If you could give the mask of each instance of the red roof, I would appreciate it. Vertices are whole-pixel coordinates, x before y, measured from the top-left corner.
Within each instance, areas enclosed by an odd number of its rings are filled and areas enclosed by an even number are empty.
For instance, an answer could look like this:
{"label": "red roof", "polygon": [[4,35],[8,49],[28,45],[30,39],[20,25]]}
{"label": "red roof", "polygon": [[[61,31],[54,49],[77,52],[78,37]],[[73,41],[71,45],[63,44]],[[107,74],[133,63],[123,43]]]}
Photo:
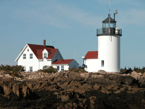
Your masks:
{"label": "red roof", "polygon": [[47,59],[52,59],[54,55],[58,49],[52,48],[52,46],[36,45],[34,44],[28,44],[28,45],[31,49],[38,59],[43,59],[42,56],[42,51],[45,49],[50,53]]}
{"label": "red roof", "polygon": [[63,60],[58,60],[52,63],[53,64],[68,64],[74,59],[67,59]]}
{"label": "red roof", "polygon": [[85,56],[86,59],[98,59],[98,51],[88,51],[86,55]]}

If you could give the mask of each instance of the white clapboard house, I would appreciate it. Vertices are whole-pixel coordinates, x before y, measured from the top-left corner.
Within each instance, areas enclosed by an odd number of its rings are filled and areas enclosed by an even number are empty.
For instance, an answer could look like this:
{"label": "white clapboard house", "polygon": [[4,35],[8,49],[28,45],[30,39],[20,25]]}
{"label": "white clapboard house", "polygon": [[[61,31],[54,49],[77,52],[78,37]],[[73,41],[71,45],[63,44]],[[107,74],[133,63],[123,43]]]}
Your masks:
{"label": "white clapboard house", "polygon": [[54,66],[52,67],[57,68],[58,71],[67,70],[70,68],[75,68],[73,67],[78,68],[79,66],[79,64],[73,59],[63,59],[62,55],[61,55],[60,51],[52,46],[47,46],[46,44],[46,40],[43,40],[43,45],[30,44],[26,44],[17,57],[15,61],[17,61],[19,66],[20,65],[23,66],[26,72],[31,71],[37,71],[44,68],[49,66]]}

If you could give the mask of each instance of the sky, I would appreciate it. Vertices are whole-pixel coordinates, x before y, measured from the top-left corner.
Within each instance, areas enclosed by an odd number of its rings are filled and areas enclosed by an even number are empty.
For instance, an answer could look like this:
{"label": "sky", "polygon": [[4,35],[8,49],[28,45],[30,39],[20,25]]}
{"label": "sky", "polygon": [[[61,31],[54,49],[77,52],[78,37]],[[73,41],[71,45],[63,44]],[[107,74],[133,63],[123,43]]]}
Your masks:
{"label": "sky", "polygon": [[[96,35],[96,29],[102,28],[102,21],[108,17],[109,9],[109,0],[0,0],[0,64],[9,65],[17,65],[17,62],[15,60],[19,54],[21,50],[27,43],[32,44],[38,44],[42,45],[45,38],[47,45],[52,45],[56,48],[58,48],[64,59],[75,59],[82,67],[83,61],[82,56],[85,56],[88,51],[98,51],[98,38]],[[127,67],[139,67],[141,68],[145,66],[145,4],[145,0],[111,0],[110,10],[112,19],[113,17],[113,13],[118,9],[118,14],[116,15],[117,27],[122,29],[121,44],[121,59],[121,68]]]}

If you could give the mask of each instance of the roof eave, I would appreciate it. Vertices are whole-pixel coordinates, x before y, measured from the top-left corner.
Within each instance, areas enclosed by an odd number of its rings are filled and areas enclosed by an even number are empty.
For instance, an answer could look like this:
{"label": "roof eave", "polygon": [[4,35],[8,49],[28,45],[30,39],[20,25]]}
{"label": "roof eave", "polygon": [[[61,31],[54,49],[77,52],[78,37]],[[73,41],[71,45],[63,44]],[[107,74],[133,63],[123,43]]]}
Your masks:
{"label": "roof eave", "polygon": [[85,58],[88,59],[99,59],[97,58]]}
{"label": "roof eave", "polygon": [[18,61],[19,58],[28,45],[29,44],[26,44],[19,54],[15,60],[16,61]]}
{"label": "roof eave", "polygon": [[68,64],[51,64],[54,65],[70,65]]}

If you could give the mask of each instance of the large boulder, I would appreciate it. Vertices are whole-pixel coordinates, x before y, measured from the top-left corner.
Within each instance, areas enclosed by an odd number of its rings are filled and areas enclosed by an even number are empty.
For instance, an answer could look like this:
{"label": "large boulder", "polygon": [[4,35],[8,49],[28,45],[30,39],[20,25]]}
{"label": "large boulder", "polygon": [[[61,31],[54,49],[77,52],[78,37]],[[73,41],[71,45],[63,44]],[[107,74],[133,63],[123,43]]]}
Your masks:
{"label": "large boulder", "polygon": [[145,71],[143,74],[143,77],[145,77]]}
{"label": "large boulder", "polygon": [[121,76],[119,80],[119,81],[121,84],[134,85],[139,85],[139,84],[138,80],[137,80],[130,76]]}
{"label": "large boulder", "polygon": [[22,89],[23,97],[26,98],[30,98],[30,96],[32,92],[28,86],[24,85],[22,85]]}
{"label": "large boulder", "polygon": [[132,71],[134,72],[131,72],[131,76],[137,80],[139,79],[141,75],[139,75],[141,74],[136,72],[136,71]]}
{"label": "large boulder", "polygon": [[19,83],[18,85],[17,83],[13,85],[12,89],[13,93],[17,95],[18,97],[20,94],[20,88]]}
{"label": "large boulder", "polygon": [[5,81],[3,87],[4,92],[4,96],[10,98],[10,96],[9,96],[12,91],[12,87],[13,83],[12,81]]}

